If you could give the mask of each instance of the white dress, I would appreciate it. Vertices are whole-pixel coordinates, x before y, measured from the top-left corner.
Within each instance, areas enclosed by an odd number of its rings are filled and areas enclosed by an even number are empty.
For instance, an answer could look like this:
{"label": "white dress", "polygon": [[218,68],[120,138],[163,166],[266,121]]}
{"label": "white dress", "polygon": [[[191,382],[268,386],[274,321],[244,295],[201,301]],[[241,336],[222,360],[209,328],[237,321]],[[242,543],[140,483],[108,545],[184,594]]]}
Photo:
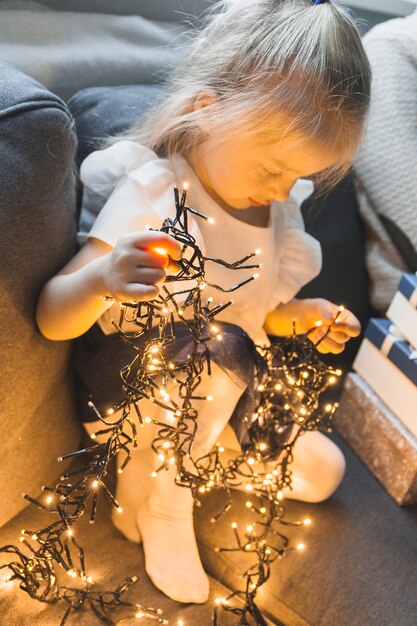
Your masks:
{"label": "white dress", "polygon": [[[207,286],[203,295],[212,296],[215,304],[233,299],[235,303],[220,314],[219,320],[240,325],[256,343],[269,343],[263,327],[266,315],[280,304],[290,301],[303,286],[317,275],[321,268],[321,252],[319,243],[305,231],[299,205],[313,192],[312,181],[298,180],[286,202],[272,202],[268,227],[258,227],[243,222],[225,212],[205,190],[193,170],[184,158],[178,154],[169,159],[161,159],[150,149],[129,140],[122,140],[103,150],[90,154],[82,164],[80,174],[84,187],[83,206],[81,214],[79,240],[84,243],[89,235],[114,246],[120,237],[131,232],[143,230],[147,227],[160,228],[164,219],[175,215],[174,186],[181,188],[185,180],[190,185],[186,204],[215,219],[214,225],[198,217],[189,219],[190,231],[203,251],[207,256],[233,262],[258,249],[263,252],[250,261],[262,263],[258,278],[229,295]],[[208,261],[206,265],[206,281],[228,288],[252,275],[256,270],[232,270]],[[116,303],[97,321],[106,335],[115,331],[109,320],[118,319]]]}

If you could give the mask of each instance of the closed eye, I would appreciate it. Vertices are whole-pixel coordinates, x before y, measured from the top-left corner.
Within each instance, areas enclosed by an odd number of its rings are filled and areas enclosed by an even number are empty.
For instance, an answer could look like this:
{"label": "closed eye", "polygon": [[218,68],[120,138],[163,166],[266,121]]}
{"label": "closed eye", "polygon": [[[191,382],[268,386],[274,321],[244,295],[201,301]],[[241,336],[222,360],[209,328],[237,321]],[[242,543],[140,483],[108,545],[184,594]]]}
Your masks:
{"label": "closed eye", "polygon": [[277,177],[281,175],[282,175],[282,171],[273,171],[263,166],[261,166],[261,169],[262,173],[268,176],[272,176]]}

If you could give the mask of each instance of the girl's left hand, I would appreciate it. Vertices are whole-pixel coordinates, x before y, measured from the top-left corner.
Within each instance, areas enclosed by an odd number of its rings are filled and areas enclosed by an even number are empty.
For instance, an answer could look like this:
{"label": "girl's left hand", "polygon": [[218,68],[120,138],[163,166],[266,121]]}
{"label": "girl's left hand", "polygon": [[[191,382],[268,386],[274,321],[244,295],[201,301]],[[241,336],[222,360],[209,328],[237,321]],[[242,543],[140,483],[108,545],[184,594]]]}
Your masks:
{"label": "girl's left hand", "polygon": [[322,353],[329,353],[338,354],[343,351],[348,340],[359,335],[361,330],[361,326],[359,321],[353,313],[346,309],[340,307],[322,298],[313,298],[315,299],[300,300],[299,303],[304,303],[303,310],[303,324],[306,330],[313,328],[318,321],[322,323],[308,334],[309,339],[315,344],[329,331],[327,336],[317,346],[317,350]]}

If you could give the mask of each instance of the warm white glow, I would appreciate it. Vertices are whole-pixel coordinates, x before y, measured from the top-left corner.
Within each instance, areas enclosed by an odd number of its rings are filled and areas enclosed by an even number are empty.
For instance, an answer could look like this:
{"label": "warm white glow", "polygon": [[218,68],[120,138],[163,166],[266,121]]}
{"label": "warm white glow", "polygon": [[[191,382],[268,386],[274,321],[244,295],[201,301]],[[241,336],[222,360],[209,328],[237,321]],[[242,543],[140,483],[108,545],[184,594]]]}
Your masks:
{"label": "warm white glow", "polygon": [[305,546],[303,546],[305,545],[301,543],[297,545],[297,550],[301,551],[302,550],[303,550]]}
{"label": "warm white glow", "polygon": [[322,320],[319,320],[317,321],[313,324],[317,327],[323,326],[321,325],[323,324]]}
{"label": "warm white glow", "polygon": [[253,276],[253,280],[254,278],[255,280],[259,278],[260,274],[259,273],[255,273]]}
{"label": "warm white glow", "polygon": [[258,248],[258,249],[255,250],[255,255],[258,255],[262,253],[262,250]]}
{"label": "warm white glow", "polygon": [[158,254],[166,256],[167,254],[167,250],[161,247],[155,247],[151,249]]}
{"label": "warm white glow", "polygon": [[307,518],[302,522],[306,525],[310,525],[311,523],[311,519]]}
{"label": "warm white glow", "polygon": [[210,218],[209,216],[208,221],[210,224],[214,224],[215,223],[215,219],[211,217]]}

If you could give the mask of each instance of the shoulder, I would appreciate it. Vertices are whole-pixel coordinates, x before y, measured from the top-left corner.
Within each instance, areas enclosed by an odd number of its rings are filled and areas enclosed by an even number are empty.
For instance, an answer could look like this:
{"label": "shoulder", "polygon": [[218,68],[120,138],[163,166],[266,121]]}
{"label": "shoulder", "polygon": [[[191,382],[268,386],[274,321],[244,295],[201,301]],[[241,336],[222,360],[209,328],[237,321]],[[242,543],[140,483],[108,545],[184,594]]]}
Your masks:
{"label": "shoulder", "polygon": [[93,189],[102,185],[112,185],[123,176],[133,169],[139,167],[145,163],[152,161],[158,160],[157,155],[147,147],[130,140],[121,140],[101,150],[96,151],[90,154],[82,163],[80,169],[80,178],[85,185]]}

